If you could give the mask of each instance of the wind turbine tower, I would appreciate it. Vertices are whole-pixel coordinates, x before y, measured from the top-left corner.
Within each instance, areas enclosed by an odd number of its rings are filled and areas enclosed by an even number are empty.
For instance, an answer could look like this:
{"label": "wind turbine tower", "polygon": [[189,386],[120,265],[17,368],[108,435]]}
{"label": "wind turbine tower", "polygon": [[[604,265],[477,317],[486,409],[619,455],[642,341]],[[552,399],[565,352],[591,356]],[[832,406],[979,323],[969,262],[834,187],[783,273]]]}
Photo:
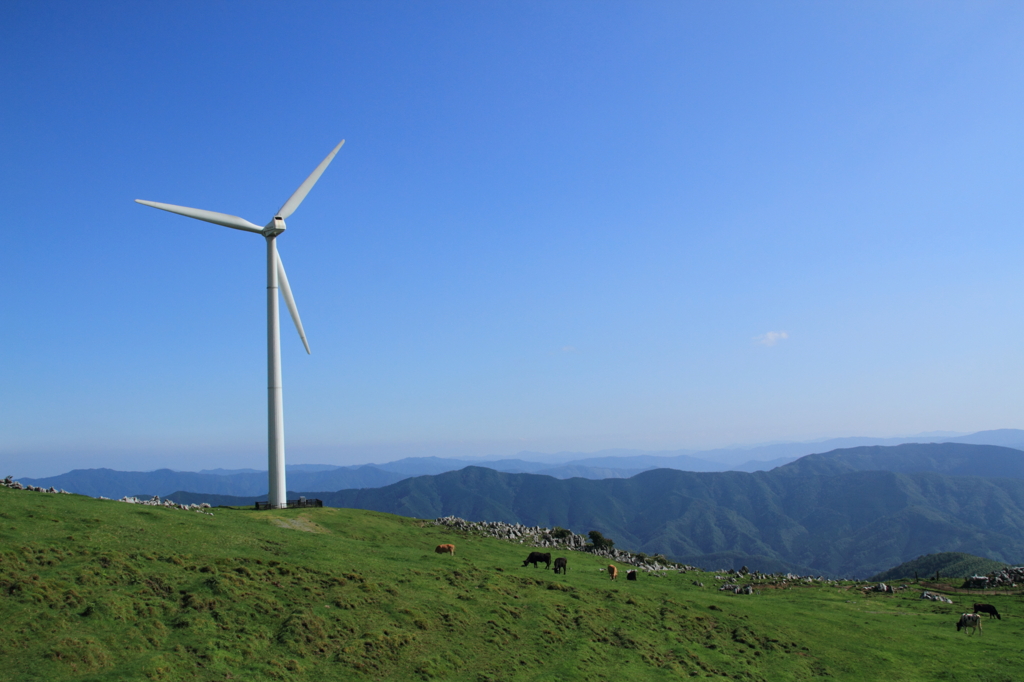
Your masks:
{"label": "wind turbine tower", "polygon": [[206,210],[136,199],[138,203],[185,216],[239,230],[260,234],[265,238],[267,246],[267,307],[268,371],[268,451],[269,503],[272,508],[286,508],[286,480],[279,321],[278,300],[279,291],[283,296],[307,354],[310,350],[281,259],[276,246],[277,237],[286,231],[285,221],[299,206],[344,144],[343,139],[315,169],[263,228],[240,217]]}

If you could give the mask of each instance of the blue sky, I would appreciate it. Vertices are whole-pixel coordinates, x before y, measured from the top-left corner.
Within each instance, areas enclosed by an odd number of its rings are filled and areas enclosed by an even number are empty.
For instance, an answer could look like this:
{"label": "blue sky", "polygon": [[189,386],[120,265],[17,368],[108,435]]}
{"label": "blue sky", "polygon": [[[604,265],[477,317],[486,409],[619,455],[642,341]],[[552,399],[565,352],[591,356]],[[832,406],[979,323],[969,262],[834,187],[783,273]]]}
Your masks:
{"label": "blue sky", "polygon": [[880,436],[1024,426],[1022,143],[1024,139],[1024,5],[1017,3],[600,3],[590,2],[128,3],[9,2],[1,4],[0,82],[6,296],[1,299],[0,456],[13,474],[40,475],[93,465],[137,469],[265,466],[265,247],[259,237],[138,206],[137,197],[227,212],[263,224],[341,137],[348,142],[278,240],[313,352],[307,357],[286,316],[282,321],[286,432],[289,461],[345,464],[417,455],[461,456],[610,448],[673,449],[850,435]]}

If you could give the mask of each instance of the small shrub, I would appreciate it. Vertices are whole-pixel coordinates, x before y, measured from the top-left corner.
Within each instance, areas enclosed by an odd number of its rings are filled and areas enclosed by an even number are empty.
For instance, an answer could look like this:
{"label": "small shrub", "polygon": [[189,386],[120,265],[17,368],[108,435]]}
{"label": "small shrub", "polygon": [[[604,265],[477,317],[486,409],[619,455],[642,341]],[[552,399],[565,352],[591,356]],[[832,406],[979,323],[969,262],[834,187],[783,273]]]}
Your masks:
{"label": "small shrub", "polygon": [[592,546],[596,549],[611,549],[615,543],[611,538],[606,538],[599,531],[593,530],[588,533],[592,543]]}

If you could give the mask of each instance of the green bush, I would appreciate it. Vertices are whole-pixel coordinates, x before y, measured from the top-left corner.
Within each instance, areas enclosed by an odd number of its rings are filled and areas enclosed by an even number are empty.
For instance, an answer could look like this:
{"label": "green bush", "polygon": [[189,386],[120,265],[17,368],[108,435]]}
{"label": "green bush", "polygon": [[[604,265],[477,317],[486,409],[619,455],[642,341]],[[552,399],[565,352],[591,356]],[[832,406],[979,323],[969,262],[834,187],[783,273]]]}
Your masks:
{"label": "green bush", "polygon": [[593,530],[588,533],[592,543],[592,546],[596,549],[610,549],[614,546],[614,542],[611,538],[606,538],[599,531]]}

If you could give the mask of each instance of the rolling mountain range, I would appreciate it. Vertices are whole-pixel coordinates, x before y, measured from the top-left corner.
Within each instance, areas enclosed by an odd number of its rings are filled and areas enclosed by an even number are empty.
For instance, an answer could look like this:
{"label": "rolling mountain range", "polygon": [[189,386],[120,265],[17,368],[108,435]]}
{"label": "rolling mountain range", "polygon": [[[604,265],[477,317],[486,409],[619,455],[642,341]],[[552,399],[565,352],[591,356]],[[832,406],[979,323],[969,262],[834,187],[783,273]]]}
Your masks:
{"label": "rolling mountain range", "polygon": [[[833,438],[807,442],[790,442],[706,450],[687,450],[671,451],[609,450],[588,454],[573,452],[550,454],[527,452],[518,453],[520,458],[573,463],[586,466],[671,468],[689,471],[748,471],[767,470],[810,454],[874,445],[889,446],[912,443],[954,443],[978,445],[994,445],[1024,450],[1024,429],[996,429],[963,435],[946,433],[919,434],[915,436],[889,438],[859,437]],[[491,466],[486,461],[469,462],[479,466]]]}
{"label": "rolling mountain range", "polygon": [[[125,472],[108,469],[85,469],[41,479],[21,478],[22,483],[48,488],[52,487],[94,497],[120,498],[126,495],[155,494],[164,497],[171,491],[186,490],[196,493],[248,497],[267,496],[267,473],[263,471],[180,472],[164,469],[148,472]],[[333,490],[382,487],[410,477],[442,473],[467,466],[466,462],[433,458],[418,458],[438,461],[408,462],[396,472],[381,465],[366,465],[355,467],[331,467],[312,471],[288,467],[287,482],[292,490]],[[571,464],[548,468],[523,466],[507,461],[499,464],[505,472],[514,473],[539,468],[547,475],[562,478],[580,477],[596,479],[609,478],[627,478],[650,468],[622,469],[577,466]]]}
{"label": "rolling mountain range", "polygon": [[[589,480],[578,478],[563,480],[537,474],[508,474],[476,466],[433,476],[412,477],[382,488],[303,493],[308,497],[319,497],[328,506],[359,508],[421,518],[455,515],[466,519],[567,527],[579,533],[597,529],[627,550],[665,554],[677,560],[713,568],[748,566],[766,571],[787,570],[864,578],[924,554],[953,551],[965,552],[1008,563],[1024,563],[1024,452],[1009,448],[946,443],[856,448],[809,456],[768,472],[687,472],[665,469],[646,471],[628,479]],[[252,499],[193,497],[178,492],[173,499],[184,502],[204,500],[217,504],[250,503]],[[992,478],[962,475],[981,472]]]}
{"label": "rolling mountain range", "polygon": [[[56,476],[44,478],[19,478],[23,483],[66,490],[95,497],[118,498],[146,491],[163,496],[172,491],[187,490],[191,492],[248,497],[267,494],[267,472],[252,469],[234,470],[215,469],[198,472],[181,472],[165,469],[147,472],[125,472],[108,469],[79,469]],[[473,465],[471,461],[436,457],[405,458],[390,463],[353,466],[313,465],[288,465],[288,487],[297,490],[333,490],[380,487],[411,477],[444,473]],[[482,466],[506,473],[540,473],[562,479],[577,477],[592,479],[627,478],[656,467],[651,463],[659,458],[639,455],[634,461],[626,457],[612,457],[602,465],[602,458],[596,458],[593,465],[572,461],[557,465],[516,459],[488,461]],[[663,458],[669,463],[662,466],[690,466],[699,471],[721,471],[723,466],[690,458]],[[766,469],[776,463],[764,463]]]}
{"label": "rolling mountain range", "polygon": [[[169,492],[182,489],[200,493],[252,496],[267,495],[268,479],[266,472],[242,472],[226,474],[178,472],[167,469],[148,472],[125,472],[106,469],[87,469],[73,471],[53,477],[38,479],[20,479],[23,483],[56,488],[94,497],[120,498],[126,495],[153,494],[164,496]],[[337,489],[385,486],[408,477],[372,466],[337,468],[326,471],[287,471],[290,487],[301,489]]]}
{"label": "rolling mountain range", "polygon": [[[809,443],[787,443],[699,452],[685,451],[651,453],[632,450],[609,450],[596,453],[559,453],[552,455],[520,452],[521,458],[485,461],[432,457],[407,458],[387,463],[346,466],[303,464],[288,466],[288,483],[292,490],[337,490],[386,486],[408,477],[439,474],[475,465],[507,473],[535,473],[566,479],[577,477],[590,479],[627,478],[656,467],[696,472],[741,471],[750,472],[770,470],[806,455],[857,446],[890,446],[904,443],[912,439],[843,438]],[[61,488],[81,494],[114,498],[145,493],[163,495],[180,490],[210,494],[248,497],[267,494],[267,472],[250,469],[232,470],[217,469],[198,472],[179,472],[166,469],[148,472],[121,472],[108,469],[85,469],[45,478],[20,478],[25,484]],[[965,444],[1015,446],[1024,449],[1024,430],[1002,429],[946,439],[950,442]]]}

